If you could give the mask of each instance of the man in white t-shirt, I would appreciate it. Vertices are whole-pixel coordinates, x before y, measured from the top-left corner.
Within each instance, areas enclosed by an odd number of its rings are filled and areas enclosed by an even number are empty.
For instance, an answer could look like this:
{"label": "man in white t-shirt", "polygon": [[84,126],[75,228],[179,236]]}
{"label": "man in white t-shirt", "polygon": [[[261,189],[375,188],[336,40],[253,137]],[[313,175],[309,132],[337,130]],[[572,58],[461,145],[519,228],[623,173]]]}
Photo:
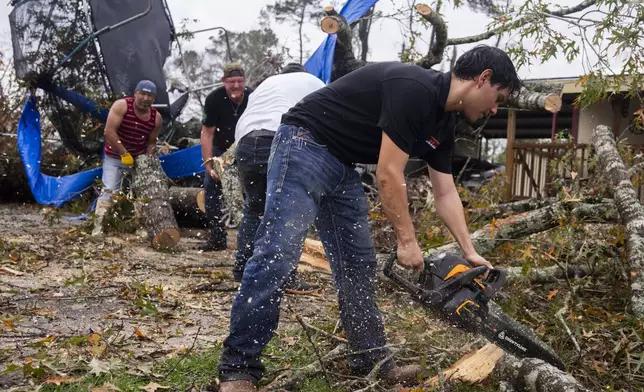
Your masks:
{"label": "man in white t-shirt", "polygon": [[[301,64],[291,63],[286,65],[280,74],[269,77],[260,84],[249,97],[247,108],[237,122],[235,133],[236,157],[240,179],[245,195],[244,215],[238,230],[236,259],[233,274],[236,281],[241,282],[245,264],[253,254],[255,234],[264,213],[267,185],[266,179],[272,141],[276,131],[280,125],[282,115],[307,95],[325,86],[321,80],[306,71]],[[291,293],[310,293],[316,288],[301,280],[295,273],[290,277],[285,290]]]}

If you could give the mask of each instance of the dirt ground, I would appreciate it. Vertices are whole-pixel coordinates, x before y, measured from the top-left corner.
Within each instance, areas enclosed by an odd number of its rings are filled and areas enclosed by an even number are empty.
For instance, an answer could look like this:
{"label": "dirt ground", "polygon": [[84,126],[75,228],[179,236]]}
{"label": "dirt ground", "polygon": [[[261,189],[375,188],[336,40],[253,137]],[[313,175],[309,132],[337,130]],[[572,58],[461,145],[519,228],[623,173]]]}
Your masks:
{"label": "dirt ground", "polygon": [[[37,351],[33,344],[47,339],[84,336],[112,330],[115,338],[128,340],[125,350],[142,359],[163,356],[195,344],[194,349],[222,341],[227,334],[229,314],[236,287],[230,271],[234,261],[234,232],[229,233],[229,249],[221,252],[202,252],[196,249],[206,233],[200,230],[186,230],[177,249],[170,253],[158,252],[152,249],[146,239],[132,235],[110,236],[97,239],[80,232],[79,228],[84,222],[63,217],[50,227],[37,206],[1,205],[0,210],[0,233],[5,255],[0,273],[0,310],[3,322],[0,326],[0,347],[5,354],[11,351],[10,362],[19,363]],[[287,295],[285,302],[304,318],[314,318],[318,323],[335,322],[325,309],[335,309],[336,299],[328,274],[302,266],[307,278],[322,285],[320,295]],[[287,328],[293,323],[289,317],[283,317],[279,328]],[[211,286],[199,290],[203,284]]]}
{"label": "dirt ground", "polygon": [[[152,249],[146,239],[133,234],[92,238],[82,229],[86,222],[63,216],[55,220],[39,205],[0,205],[0,256],[0,370],[23,370],[0,374],[0,389],[5,390],[16,385],[31,383],[39,371],[62,375],[69,370],[84,366],[93,374],[100,374],[109,367],[124,362],[143,371],[156,361],[178,355],[188,349],[196,351],[221,343],[227,334],[231,304],[236,289],[231,272],[234,259],[235,233],[229,232],[229,250],[205,253],[196,249],[206,234],[204,230],[183,230],[180,245],[171,252],[159,252]],[[322,290],[316,295],[285,295],[278,333],[299,326],[292,313],[285,313],[286,303],[307,322],[316,325],[334,325],[337,321],[337,300],[329,273],[301,264],[299,268],[307,281],[319,284]],[[381,305],[386,323],[394,320],[415,322],[404,313],[411,300],[393,292]],[[449,327],[426,319],[415,324],[425,332],[445,329],[453,337]],[[459,355],[473,347],[465,346],[453,353]],[[387,324],[392,335],[396,335],[396,326]],[[402,335],[398,342],[407,339]]]}

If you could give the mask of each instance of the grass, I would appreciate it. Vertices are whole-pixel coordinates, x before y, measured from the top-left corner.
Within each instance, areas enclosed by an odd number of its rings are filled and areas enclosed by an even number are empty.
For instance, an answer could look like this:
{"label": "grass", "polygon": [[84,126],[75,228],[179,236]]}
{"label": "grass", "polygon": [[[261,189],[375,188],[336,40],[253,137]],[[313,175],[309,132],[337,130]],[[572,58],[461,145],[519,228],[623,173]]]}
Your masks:
{"label": "grass", "polygon": [[39,390],[45,392],[85,392],[90,391],[94,388],[100,388],[106,383],[112,384],[122,392],[140,392],[142,387],[153,381],[161,385],[170,387],[171,391],[186,390],[192,386],[196,386],[202,389],[213,381],[217,374],[217,367],[221,353],[221,347],[215,347],[204,351],[192,353],[184,358],[178,357],[164,361],[153,367],[151,373],[162,377],[152,377],[130,374],[124,369],[120,369],[105,375],[84,377],[80,382],[63,384],[59,386],[51,384],[46,384]]}

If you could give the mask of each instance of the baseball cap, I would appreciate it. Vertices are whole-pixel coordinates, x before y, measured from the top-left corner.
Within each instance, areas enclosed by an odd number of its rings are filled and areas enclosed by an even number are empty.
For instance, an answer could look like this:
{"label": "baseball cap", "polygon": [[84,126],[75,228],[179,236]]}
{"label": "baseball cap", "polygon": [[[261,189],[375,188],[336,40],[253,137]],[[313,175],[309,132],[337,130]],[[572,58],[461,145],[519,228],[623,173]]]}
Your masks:
{"label": "baseball cap", "polygon": [[244,70],[241,64],[237,62],[231,62],[233,63],[226,64],[224,68],[223,76],[224,78],[237,76],[238,77],[244,77],[245,75]]}
{"label": "baseball cap", "polygon": [[148,80],[141,80],[136,86],[135,91],[138,91],[150,93],[156,95],[156,86],[152,81]]}

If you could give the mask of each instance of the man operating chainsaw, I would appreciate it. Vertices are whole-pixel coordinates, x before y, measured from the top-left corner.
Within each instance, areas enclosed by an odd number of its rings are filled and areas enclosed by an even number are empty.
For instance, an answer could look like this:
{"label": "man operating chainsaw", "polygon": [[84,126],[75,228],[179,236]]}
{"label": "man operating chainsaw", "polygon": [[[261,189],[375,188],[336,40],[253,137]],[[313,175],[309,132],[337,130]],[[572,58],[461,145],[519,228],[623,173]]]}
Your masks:
{"label": "man operating chainsaw", "polygon": [[471,121],[496,113],[498,107],[520,84],[515,68],[506,53],[494,47],[479,46],[463,54],[456,62],[453,71],[445,73],[397,62],[381,62],[362,67],[307,96],[285,114],[274,139],[268,164],[265,214],[255,237],[254,252],[245,267],[241,287],[233,302],[229,335],[225,340],[219,371],[222,392],[254,390],[264,371],[259,355],[272,337],[279,320],[279,305],[287,279],[299,260],[308,227],[315,222],[328,256],[338,294],[340,317],[353,355],[348,359],[351,370],[358,375],[366,375],[379,363],[378,377],[386,382],[415,383],[421,368],[415,365],[399,366],[389,357],[381,314],[376,304],[376,254],[369,230],[368,205],[355,163],[377,164],[376,172],[382,204],[386,215],[396,231],[398,263],[407,268],[419,270],[424,269],[423,254],[417,241],[409,212],[404,170],[410,156],[419,156],[429,164],[436,211],[460,245],[465,259],[472,265],[493,267],[473,247],[451,170],[451,159],[454,142],[453,114],[460,111]]}

